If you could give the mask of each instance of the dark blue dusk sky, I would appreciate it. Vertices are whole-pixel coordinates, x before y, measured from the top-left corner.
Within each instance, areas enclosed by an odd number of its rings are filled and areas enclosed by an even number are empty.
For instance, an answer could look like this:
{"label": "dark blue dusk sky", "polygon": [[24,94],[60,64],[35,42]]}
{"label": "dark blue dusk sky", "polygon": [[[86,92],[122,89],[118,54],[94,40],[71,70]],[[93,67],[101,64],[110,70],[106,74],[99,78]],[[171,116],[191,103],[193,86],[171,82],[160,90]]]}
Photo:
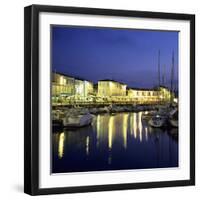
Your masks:
{"label": "dark blue dusk sky", "polygon": [[170,74],[172,59],[172,53],[174,50],[175,60],[175,78],[177,81],[178,55],[178,32],[161,31],[116,29],[106,28],[83,27],[52,26],[52,70],[58,72],[74,76],[76,76],[96,82],[101,79],[111,79],[125,83],[130,87],[143,87],[150,88],[158,85],[158,52],[160,48],[161,77],[162,77],[163,65],[165,65],[166,71],[167,86],[170,82]]}

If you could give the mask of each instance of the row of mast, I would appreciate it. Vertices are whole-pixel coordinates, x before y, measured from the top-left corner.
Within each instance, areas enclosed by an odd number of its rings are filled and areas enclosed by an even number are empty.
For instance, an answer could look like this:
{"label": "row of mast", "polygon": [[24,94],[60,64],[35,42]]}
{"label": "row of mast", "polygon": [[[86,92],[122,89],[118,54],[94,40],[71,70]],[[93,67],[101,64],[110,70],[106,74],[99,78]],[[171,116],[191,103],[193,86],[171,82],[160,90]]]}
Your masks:
{"label": "row of mast", "polygon": [[[165,85],[166,77],[166,65],[163,65],[162,76],[162,77],[161,76],[160,68],[161,70],[160,61],[160,49],[158,52],[158,85],[160,88],[161,84],[161,78],[162,78],[162,84],[163,86]],[[175,74],[174,67],[175,69],[174,62],[174,50],[172,53],[172,63],[171,67],[170,80],[170,88],[171,92],[174,92],[175,91],[174,82],[174,72]]]}

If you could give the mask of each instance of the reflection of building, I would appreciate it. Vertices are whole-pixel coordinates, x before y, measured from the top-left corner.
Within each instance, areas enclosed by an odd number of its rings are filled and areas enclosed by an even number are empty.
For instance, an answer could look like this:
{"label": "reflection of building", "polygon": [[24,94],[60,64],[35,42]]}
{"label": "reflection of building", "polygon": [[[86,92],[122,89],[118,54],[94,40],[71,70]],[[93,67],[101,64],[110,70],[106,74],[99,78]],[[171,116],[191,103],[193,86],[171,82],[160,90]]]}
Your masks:
{"label": "reflection of building", "polygon": [[126,85],[122,83],[117,82],[112,80],[102,80],[98,81],[98,96],[110,97],[115,96],[126,96]]}
{"label": "reflection of building", "polygon": [[89,96],[87,95],[93,94],[93,83],[89,81],[81,79],[68,76],[58,73],[53,73],[52,82],[52,95],[55,96],[70,96],[74,95],[81,96]]}

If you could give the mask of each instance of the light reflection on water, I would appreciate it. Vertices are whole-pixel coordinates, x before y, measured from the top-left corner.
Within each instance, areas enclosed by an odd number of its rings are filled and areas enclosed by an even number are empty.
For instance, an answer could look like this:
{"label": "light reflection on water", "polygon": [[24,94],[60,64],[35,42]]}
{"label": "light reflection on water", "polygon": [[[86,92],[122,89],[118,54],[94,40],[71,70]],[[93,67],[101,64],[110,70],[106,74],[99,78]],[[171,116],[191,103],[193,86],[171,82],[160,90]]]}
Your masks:
{"label": "light reflection on water", "polygon": [[64,148],[65,134],[63,131],[62,134],[61,132],[59,136],[58,147],[58,157],[61,159],[63,157],[64,153]]}
{"label": "light reflection on water", "polygon": [[66,130],[60,133],[53,133],[53,167],[52,171],[55,173],[63,172],[82,171],[111,170],[118,169],[139,169],[144,168],[167,167],[171,167],[178,166],[178,145],[177,134],[178,130],[168,130],[156,129],[149,127],[146,123],[141,121],[142,112],[137,113],[127,113],[107,114],[103,114],[95,116],[92,125],[87,127],[74,130]]}

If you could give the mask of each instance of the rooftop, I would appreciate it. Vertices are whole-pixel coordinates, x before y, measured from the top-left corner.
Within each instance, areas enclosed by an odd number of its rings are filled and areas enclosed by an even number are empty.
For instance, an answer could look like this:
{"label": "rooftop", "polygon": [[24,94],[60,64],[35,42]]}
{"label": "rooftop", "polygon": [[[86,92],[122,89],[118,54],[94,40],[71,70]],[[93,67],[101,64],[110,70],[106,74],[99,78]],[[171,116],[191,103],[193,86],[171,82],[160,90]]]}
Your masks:
{"label": "rooftop", "polygon": [[92,81],[85,79],[81,77],[75,76],[70,75],[58,72],[53,72],[54,74],[58,74],[66,77],[73,78],[77,80],[86,81],[93,83]]}
{"label": "rooftop", "polygon": [[160,89],[159,88],[164,88],[169,90],[169,88],[165,86],[161,86],[161,84],[158,88],[158,85],[157,87],[149,88],[140,88],[136,87],[138,88],[130,87],[126,88],[129,89],[136,90],[147,91],[151,91],[149,90],[153,91],[152,90],[156,91]]}
{"label": "rooftop", "polygon": [[136,88],[130,87],[132,88],[127,88],[129,89],[143,91],[150,91],[154,90],[154,91],[158,89],[154,88]]}
{"label": "rooftop", "polygon": [[[165,86],[161,85],[158,87],[159,86],[152,88],[145,88],[127,87],[127,89],[137,90],[146,91],[151,91],[149,90],[153,91],[152,90],[156,91],[157,90],[161,87],[161,88],[165,88],[169,90],[169,88]],[[77,80],[86,81],[90,82],[94,84],[96,84],[91,81],[77,76],[68,75],[63,73],[57,72],[52,72],[56,74],[57,74],[71,78],[73,78]],[[111,79],[103,79],[98,81],[99,83],[99,81],[104,82],[104,81],[107,82],[113,82],[118,83],[123,85],[127,85],[127,84]]]}
{"label": "rooftop", "polygon": [[102,80],[97,81],[100,82],[98,81],[105,82],[103,81],[107,82],[112,82],[119,83],[123,85],[128,85],[126,84],[112,79],[104,79]]}

